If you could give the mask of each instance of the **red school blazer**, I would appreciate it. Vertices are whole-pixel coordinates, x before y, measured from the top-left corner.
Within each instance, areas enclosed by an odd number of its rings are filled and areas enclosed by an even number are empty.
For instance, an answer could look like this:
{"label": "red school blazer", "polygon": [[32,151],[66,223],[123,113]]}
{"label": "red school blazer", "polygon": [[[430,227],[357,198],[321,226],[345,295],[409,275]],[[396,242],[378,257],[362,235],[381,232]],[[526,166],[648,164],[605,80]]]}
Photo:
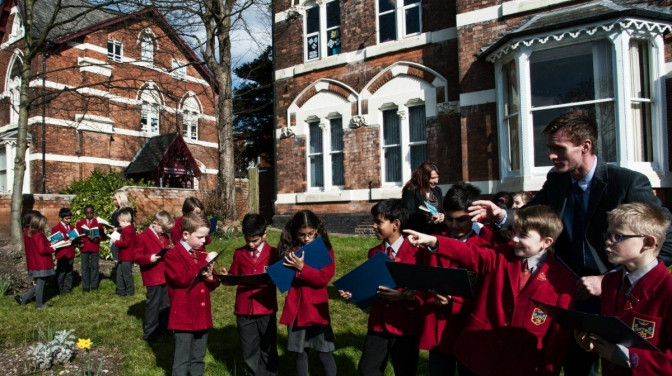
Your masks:
{"label": "red school blazer", "polygon": [[26,227],[23,234],[25,249],[27,269],[30,271],[35,271],[53,269],[54,265],[52,254],[54,251],[45,234],[41,232],[37,232],[28,237],[29,230]]}
{"label": "red school blazer", "polygon": [[602,374],[606,376],[615,375],[672,375],[672,277],[663,262],[659,260],[659,264],[646,274],[636,283],[627,298],[620,287],[623,276],[623,269],[605,275],[602,281],[601,314],[612,316],[616,316],[650,342],[659,348],[661,352],[633,348],[629,348],[631,369],[620,367],[602,359]]}
{"label": "red school blazer", "polygon": [[136,231],[133,224],[131,224],[122,229],[121,234],[121,238],[113,243],[119,248],[118,257],[119,261],[132,262],[134,258],[134,250],[135,242],[137,235]]}
{"label": "red school blazer", "polygon": [[576,284],[576,277],[550,253],[545,261],[530,279],[521,292],[517,293],[518,282],[522,268],[521,259],[515,256],[512,244],[505,244],[495,249],[491,247],[477,247],[444,237],[439,237],[438,253],[439,257],[447,257],[481,274],[482,286],[476,298],[475,306],[468,323],[457,339],[453,349],[454,356],[473,372],[479,375],[559,375],[571,334],[563,329],[535,304],[532,299],[561,308],[571,307]]}
{"label": "red school blazer", "polygon": [[328,302],[327,285],[333,277],[335,273],[335,262],[333,250],[328,250],[333,262],[319,270],[314,269],[305,264],[302,272],[296,272],[294,280],[291,287],[286,296],[282,314],[279,322],[284,325],[295,325],[298,327],[306,327],[330,324],[330,319]]}
{"label": "red school blazer", "polygon": [[198,276],[193,286],[189,289],[190,284],[200,270],[206,263],[206,254],[201,252],[189,253],[179,242],[175,247],[168,251],[164,257],[166,282],[171,306],[168,324],[168,329],[184,331],[200,331],[209,329],[213,327],[211,308],[210,291],[215,289],[218,285],[218,281],[213,279],[206,279],[202,276]]}
{"label": "red school blazer", "polygon": [[[82,244],[80,248],[80,252],[85,253],[99,253],[100,249],[100,242],[102,238],[102,234],[104,234],[104,230],[103,226],[99,224],[96,218],[91,218],[91,224],[87,226],[87,219],[85,218],[76,223],[75,228],[76,226],[77,231],[81,234]],[[99,228],[99,232],[101,236],[96,237],[92,240],[87,236],[83,235],[82,225],[83,226],[85,225],[90,228]]]}
{"label": "red school blazer", "polygon": [[137,236],[134,249],[134,261],[140,266],[141,274],[144,286],[156,286],[166,284],[165,271],[165,265],[163,259],[159,259],[156,263],[151,263],[151,256],[159,252],[165,248],[170,248],[170,240],[166,234],[157,235],[151,227],[147,227],[144,231]]}
{"label": "red school blazer", "polygon": [[[263,285],[257,286],[238,285],[236,291],[236,296],[234,310],[234,315],[267,315],[277,312],[277,295],[275,285],[271,283]],[[272,247],[265,241],[261,252],[256,262],[253,260],[252,252],[247,246],[239,248],[234,251],[232,264],[228,272],[233,275],[259,274],[265,272],[265,267],[272,265],[279,260],[279,257],[276,248]]]}
{"label": "red school blazer", "polygon": [[[172,241],[174,245],[178,244],[182,238],[182,224],[183,216],[178,217],[174,218],[174,225],[171,230],[171,241]],[[207,245],[211,243],[211,238],[208,234],[205,240],[205,244],[203,245]]]}
{"label": "red school blazer", "polygon": [[[422,321],[419,297],[412,301],[400,301],[396,302],[380,300],[371,306],[368,322],[368,330],[381,333],[384,332],[397,336],[408,335],[415,335],[419,334]],[[421,253],[420,249],[411,245],[405,237],[403,242],[395,258],[395,262],[411,264],[421,264]],[[377,253],[382,252],[386,252],[385,243],[370,249],[368,253],[368,258],[373,257]]]}
{"label": "red school blazer", "polygon": [[[421,311],[424,318],[418,348],[425,350],[433,350],[438,349],[442,354],[453,355],[452,349],[458,336],[469,320],[470,315],[474,307],[474,299],[453,296],[447,306],[439,306],[434,303],[434,296],[427,294]],[[488,227],[480,227],[477,233],[473,233],[465,242],[476,247],[488,246],[492,237],[492,230]],[[445,257],[440,257],[435,253],[429,253],[426,261],[429,265],[447,268],[465,268],[465,266]],[[469,269],[474,295],[477,295],[480,285],[478,275]]]}
{"label": "red school blazer", "polygon": [[[60,259],[65,258],[70,259],[75,257],[75,246],[68,246],[57,249],[55,255],[56,259]],[[75,227],[71,225],[66,225],[59,221],[58,224],[52,227],[51,233],[52,235],[59,232],[64,236],[64,240],[69,240],[67,233]]]}

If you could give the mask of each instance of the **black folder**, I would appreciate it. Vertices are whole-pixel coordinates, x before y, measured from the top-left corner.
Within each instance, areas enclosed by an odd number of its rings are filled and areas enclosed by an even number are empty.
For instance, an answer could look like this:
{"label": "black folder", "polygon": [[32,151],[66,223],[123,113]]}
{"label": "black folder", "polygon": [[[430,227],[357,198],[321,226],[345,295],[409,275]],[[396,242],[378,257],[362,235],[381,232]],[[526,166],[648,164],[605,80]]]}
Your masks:
{"label": "black folder", "polygon": [[222,282],[231,285],[242,285],[257,286],[271,283],[272,281],[267,273],[261,273],[259,274],[233,275],[231,274],[213,274]]}
{"label": "black folder", "polygon": [[207,270],[210,265],[212,265],[223,252],[219,252],[212,260],[208,261],[205,265],[201,267],[192,280],[188,288],[189,291],[193,286],[194,286],[201,275]]}
{"label": "black folder", "polygon": [[575,330],[582,332],[594,333],[613,343],[622,345],[626,347],[633,347],[647,350],[660,351],[657,347],[643,338],[624,323],[620,318],[613,316],[605,316],[557,307],[537,301],[533,299],[534,303],[563,327],[571,332]]}
{"label": "black folder", "polygon": [[362,309],[367,308],[379,300],[377,293],[379,286],[383,286],[393,289],[397,287],[385,265],[385,264],[393,261],[383,252],[379,252],[345,275],[332,283],[340,290],[350,292],[352,295],[350,301]]}
{"label": "black folder", "polygon": [[170,250],[172,248],[164,248],[162,249],[158,252],[155,254],[159,257],[163,257],[162,258],[165,256],[166,252]]}
{"label": "black folder", "polygon": [[458,296],[468,298],[474,297],[468,274],[467,269],[447,268],[394,262],[385,263],[398,288],[399,287],[423,291],[433,290],[442,295]]}

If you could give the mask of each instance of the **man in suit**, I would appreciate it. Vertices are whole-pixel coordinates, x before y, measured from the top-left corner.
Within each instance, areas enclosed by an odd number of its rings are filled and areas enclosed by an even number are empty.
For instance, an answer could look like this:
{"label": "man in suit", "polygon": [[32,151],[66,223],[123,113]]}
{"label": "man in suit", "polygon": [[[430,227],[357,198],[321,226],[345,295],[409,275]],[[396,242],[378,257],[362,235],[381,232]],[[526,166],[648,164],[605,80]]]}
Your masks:
{"label": "man in suit", "polygon": [[[599,313],[599,299],[603,274],[614,268],[607,260],[603,236],[607,228],[607,213],[622,203],[639,202],[661,206],[661,202],[653,195],[651,186],[647,177],[638,172],[608,164],[597,156],[597,126],[593,115],[586,110],[575,110],[561,115],[549,123],[543,132],[546,136],[550,159],[555,167],[547,174],[547,179],[542,188],[527,205],[546,204],[556,210],[563,221],[564,229],[557,242],[556,249],[557,256],[581,278],[577,285],[575,309]],[[573,343],[568,352],[564,375],[576,375],[597,374],[597,357],[590,353],[586,353]],[[510,228],[512,216],[489,201],[477,201],[469,209],[473,218],[486,217],[494,219],[504,229]],[[668,228],[668,232],[659,257],[666,265],[672,264],[672,228]],[[581,237],[574,236],[577,232]]]}

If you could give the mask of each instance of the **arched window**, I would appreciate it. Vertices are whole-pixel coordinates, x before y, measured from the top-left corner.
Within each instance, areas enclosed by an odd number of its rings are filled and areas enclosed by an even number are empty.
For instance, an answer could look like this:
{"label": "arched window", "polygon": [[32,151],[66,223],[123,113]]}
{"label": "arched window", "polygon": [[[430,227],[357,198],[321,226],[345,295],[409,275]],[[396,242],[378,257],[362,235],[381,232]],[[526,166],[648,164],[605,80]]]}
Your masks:
{"label": "arched window", "polygon": [[182,128],[183,134],[184,139],[198,140],[198,122],[200,115],[200,107],[197,101],[193,96],[189,96],[184,100],[182,108],[183,120],[183,126]]}
{"label": "arched window", "polygon": [[21,75],[22,61],[18,55],[14,55],[11,67],[7,78],[6,89],[8,93],[10,104],[9,110],[10,112],[9,117],[11,125],[18,125],[19,112],[20,96],[19,94],[21,82]]}
{"label": "arched window", "polygon": [[147,62],[151,64],[153,63],[154,47],[154,41],[152,37],[149,33],[144,32],[141,38],[141,59],[143,62]]}
{"label": "arched window", "polygon": [[153,84],[150,84],[143,91],[140,98],[141,102],[141,131],[151,136],[160,134],[159,124],[160,118],[161,96]]}

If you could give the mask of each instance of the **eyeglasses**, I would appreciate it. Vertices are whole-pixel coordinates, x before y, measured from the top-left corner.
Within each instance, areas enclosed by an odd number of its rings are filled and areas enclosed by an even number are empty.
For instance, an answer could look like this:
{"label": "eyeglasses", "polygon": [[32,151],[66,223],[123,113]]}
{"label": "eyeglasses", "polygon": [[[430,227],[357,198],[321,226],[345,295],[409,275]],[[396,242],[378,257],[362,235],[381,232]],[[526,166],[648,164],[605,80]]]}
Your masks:
{"label": "eyeglasses", "polygon": [[297,233],[297,238],[306,239],[314,238],[316,236],[317,232],[317,230],[313,230],[312,232],[304,233],[300,233],[302,232]]}
{"label": "eyeglasses", "polygon": [[639,234],[633,234],[627,235],[629,234],[613,233],[604,233],[603,236],[605,242],[608,241],[612,243],[620,243],[622,240],[631,238],[640,237],[647,237],[647,235]]}

